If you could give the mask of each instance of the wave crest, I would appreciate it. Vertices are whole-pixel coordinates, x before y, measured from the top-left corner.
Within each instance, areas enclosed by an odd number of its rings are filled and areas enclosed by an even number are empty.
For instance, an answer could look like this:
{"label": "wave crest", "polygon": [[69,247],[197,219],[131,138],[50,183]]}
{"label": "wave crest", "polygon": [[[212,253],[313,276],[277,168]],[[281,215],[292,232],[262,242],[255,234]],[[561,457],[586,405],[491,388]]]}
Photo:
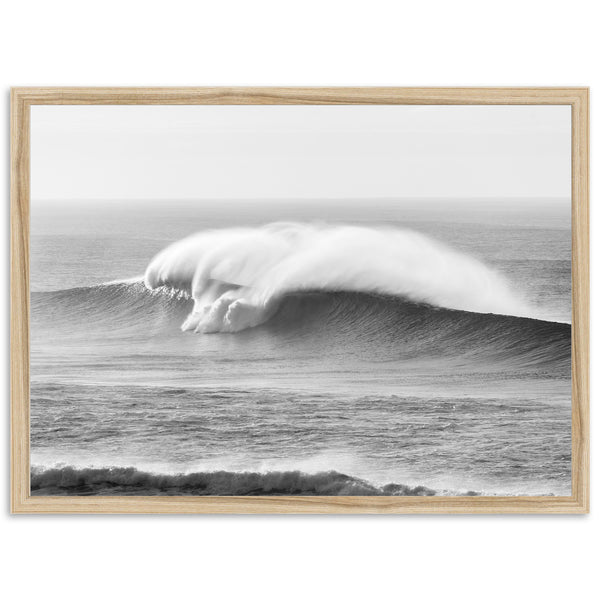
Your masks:
{"label": "wave crest", "polygon": [[403,297],[409,300],[464,311],[525,316],[528,308],[510,289],[503,277],[479,261],[444,245],[420,233],[405,229],[277,223],[254,228],[236,228],[205,231],[176,242],[159,253],[147,267],[144,278],[146,287],[153,289],[165,286],[191,294],[195,306],[181,328],[205,333],[238,331],[264,323],[276,312],[279,299],[287,293],[310,290],[372,292]]}

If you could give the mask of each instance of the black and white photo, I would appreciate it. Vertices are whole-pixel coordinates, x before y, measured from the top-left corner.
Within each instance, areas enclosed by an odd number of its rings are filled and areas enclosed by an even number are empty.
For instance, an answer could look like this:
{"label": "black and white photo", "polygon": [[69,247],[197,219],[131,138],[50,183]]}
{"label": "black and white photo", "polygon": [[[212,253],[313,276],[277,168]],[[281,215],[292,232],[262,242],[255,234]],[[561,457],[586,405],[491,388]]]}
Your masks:
{"label": "black and white photo", "polygon": [[571,496],[571,111],[569,105],[195,106],[46,106],[31,107],[31,388],[31,495],[359,496]]}

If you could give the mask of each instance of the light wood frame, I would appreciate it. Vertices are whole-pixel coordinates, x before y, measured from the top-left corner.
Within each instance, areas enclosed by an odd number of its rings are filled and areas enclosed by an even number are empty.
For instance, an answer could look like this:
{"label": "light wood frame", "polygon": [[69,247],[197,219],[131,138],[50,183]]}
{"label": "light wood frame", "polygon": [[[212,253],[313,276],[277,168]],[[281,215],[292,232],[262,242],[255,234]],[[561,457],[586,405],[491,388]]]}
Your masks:
{"label": "light wood frame", "polygon": [[[245,88],[241,87],[205,88],[32,88],[11,89],[11,509],[13,513],[587,513],[589,507],[589,88]],[[316,104],[338,105],[357,104],[382,105],[393,104],[432,105],[571,105],[572,119],[572,495],[563,497],[541,496],[506,497],[322,497],[291,496],[275,497],[68,496],[30,496],[29,401],[29,213],[30,191],[30,106],[35,105],[112,105],[158,105],[221,104],[239,105]]]}

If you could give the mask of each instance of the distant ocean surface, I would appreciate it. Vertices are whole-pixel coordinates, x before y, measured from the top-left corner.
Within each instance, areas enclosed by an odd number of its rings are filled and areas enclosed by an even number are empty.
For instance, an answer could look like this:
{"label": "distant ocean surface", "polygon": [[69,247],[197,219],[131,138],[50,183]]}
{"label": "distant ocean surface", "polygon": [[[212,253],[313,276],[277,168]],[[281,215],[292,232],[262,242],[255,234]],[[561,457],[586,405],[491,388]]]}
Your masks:
{"label": "distant ocean surface", "polygon": [[122,203],[33,202],[31,233],[31,491],[40,495],[253,495],[282,494],[331,495],[536,494],[571,495],[571,239],[569,200],[429,200],[421,201],[204,202]]}

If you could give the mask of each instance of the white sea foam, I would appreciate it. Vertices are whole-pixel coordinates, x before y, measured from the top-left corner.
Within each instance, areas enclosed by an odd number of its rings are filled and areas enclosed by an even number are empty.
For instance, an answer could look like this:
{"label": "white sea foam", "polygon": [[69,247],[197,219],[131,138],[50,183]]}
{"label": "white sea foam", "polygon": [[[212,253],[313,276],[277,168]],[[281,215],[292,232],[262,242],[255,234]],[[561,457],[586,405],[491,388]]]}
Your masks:
{"label": "white sea foam", "polygon": [[447,308],[476,312],[529,316],[527,305],[517,297],[503,277],[481,262],[424,235],[407,229],[284,223],[277,223],[254,228],[233,228],[204,231],[174,243],[158,254],[147,267],[144,280],[149,290],[164,286],[190,293],[195,302],[194,308],[181,328],[198,332],[234,332],[264,323],[272,314],[280,297],[285,293],[307,290],[371,292],[394,295]]}

